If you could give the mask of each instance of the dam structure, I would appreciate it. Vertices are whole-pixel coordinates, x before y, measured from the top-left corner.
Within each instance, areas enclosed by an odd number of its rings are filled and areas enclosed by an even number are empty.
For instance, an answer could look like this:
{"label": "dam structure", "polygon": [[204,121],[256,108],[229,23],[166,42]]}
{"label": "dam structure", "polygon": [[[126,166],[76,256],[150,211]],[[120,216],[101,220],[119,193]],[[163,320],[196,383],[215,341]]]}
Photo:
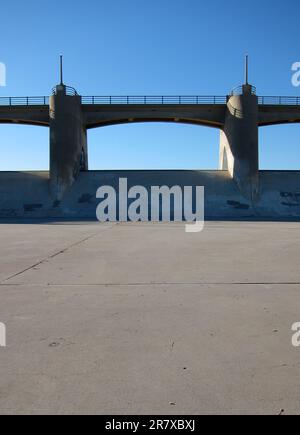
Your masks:
{"label": "dam structure", "polygon": [[[128,186],[141,185],[149,189],[153,186],[205,186],[205,213],[207,218],[300,218],[300,171],[259,171],[259,128],[277,124],[300,123],[300,97],[258,96],[255,87],[247,82],[227,95],[223,96],[80,96],[74,88],[64,85],[62,78],[60,84],[55,87],[50,97],[0,97],[0,123],[33,125],[48,127],[50,131],[50,171],[0,172],[0,217],[21,217],[94,218],[97,204],[96,191],[102,185],[110,185],[117,189],[119,178],[128,178]],[[190,124],[220,129],[220,148],[219,171],[181,170],[89,171],[87,130],[112,125],[138,122],[166,122]]]}

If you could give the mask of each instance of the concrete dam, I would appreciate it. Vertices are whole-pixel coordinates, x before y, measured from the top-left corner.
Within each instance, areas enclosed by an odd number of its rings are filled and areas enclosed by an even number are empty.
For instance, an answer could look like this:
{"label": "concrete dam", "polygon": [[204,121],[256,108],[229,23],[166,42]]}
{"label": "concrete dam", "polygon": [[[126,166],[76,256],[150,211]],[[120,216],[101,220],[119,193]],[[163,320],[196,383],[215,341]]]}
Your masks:
{"label": "concrete dam", "polygon": [[54,199],[49,190],[49,172],[0,172],[0,218],[69,218],[96,219],[96,208],[99,201],[96,197],[96,192],[100,185],[110,185],[117,190],[119,178],[128,178],[128,188],[139,184],[150,190],[151,185],[182,186],[205,186],[205,219],[220,219],[283,218],[300,219],[300,171],[260,171],[259,175],[260,191],[260,197],[257,202],[253,202],[242,195],[237,185],[227,171],[160,171],[156,171],[92,171],[80,172],[72,187],[67,191],[61,200]]}
{"label": "concrete dam", "polygon": [[[98,202],[96,192],[100,186],[109,185],[115,188],[118,195],[118,182],[120,178],[128,178],[128,187],[139,185],[150,191],[151,186],[205,186],[205,218],[210,219],[270,219],[300,219],[300,171],[259,171],[258,128],[268,125],[300,122],[300,97],[267,97],[257,96],[255,87],[247,83],[226,96],[152,97],[87,97],[78,95],[75,89],[66,86],[61,82],[50,97],[0,97],[0,123],[39,125],[50,128],[50,171],[0,172],[0,218],[71,218],[96,219],[96,209]],[[184,123],[220,129],[220,152],[219,171],[183,170],[88,171],[88,158],[87,130],[109,125],[135,122],[167,122]]]}

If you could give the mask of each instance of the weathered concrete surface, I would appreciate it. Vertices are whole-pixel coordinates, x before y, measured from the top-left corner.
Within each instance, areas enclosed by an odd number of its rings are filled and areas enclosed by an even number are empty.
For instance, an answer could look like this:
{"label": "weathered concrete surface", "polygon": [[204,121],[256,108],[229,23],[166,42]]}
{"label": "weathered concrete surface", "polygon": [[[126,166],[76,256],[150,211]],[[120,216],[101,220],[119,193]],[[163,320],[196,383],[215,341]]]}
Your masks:
{"label": "weathered concrete surface", "polygon": [[243,196],[252,201],[256,202],[259,198],[259,173],[258,150],[258,97],[251,93],[251,86],[245,85],[243,88],[243,94],[232,96],[228,102],[224,130],[221,130],[220,150],[221,152],[220,169],[227,169],[232,177],[236,182]]}
{"label": "weathered concrete surface", "polygon": [[0,106],[0,124],[4,123],[7,124],[20,124],[42,126],[48,127],[50,125],[49,106],[45,104],[46,105],[25,105],[26,97],[24,100],[24,105],[10,106]]}
{"label": "weathered concrete surface", "polygon": [[245,199],[227,171],[186,171],[182,170],[166,171],[129,171],[90,171],[80,173],[75,183],[60,201],[52,197],[49,188],[49,172],[0,172],[0,217],[8,217],[45,218],[49,217],[68,218],[83,218],[96,219],[96,209],[99,202],[96,198],[96,192],[99,187],[105,185],[113,186],[118,191],[119,178],[128,178],[128,186],[141,185],[146,187],[149,192],[152,185],[183,186],[205,186],[205,214],[207,219],[235,219],[239,218],[272,219],[277,218],[300,219],[300,171],[263,171],[259,172],[260,182],[260,200],[256,202]]}
{"label": "weathered concrete surface", "polygon": [[259,105],[258,123],[259,127],[274,125],[292,123],[300,123],[300,105],[296,106],[281,104],[283,105]]}
{"label": "weathered concrete surface", "polygon": [[128,224],[55,223],[0,224],[0,321],[7,324],[8,346],[0,349],[0,414],[65,414],[69,413],[164,414],[238,413],[277,414],[283,409],[286,414],[300,414],[300,350],[291,346],[291,325],[300,320],[299,300],[300,282],[299,259],[300,223],[269,223],[243,222],[207,223],[204,232],[197,234],[185,234],[183,224]]}
{"label": "weathered concrete surface", "polygon": [[50,97],[50,184],[52,200],[61,200],[67,190],[68,191],[78,177],[80,170],[88,170],[87,136],[86,127],[83,121],[83,116],[80,96],[70,96],[66,94],[66,87],[62,85],[56,87],[56,94]]}
{"label": "weathered concrete surface", "polygon": [[[84,122],[87,129],[92,128],[123,123],[142,122],[154,122],[152,121],[183,123],[208,126],[216,128],[223,128],[225,123],[226,109],[226,104],[207,104],[156,104],[152,105],[148,104],[125,104],[121,105],[115,104],[83,104],[82,109],[84,113]],[[37,125],[50,126],[49,106],[47,102],[48,97],[45,96],[45,104],[41,105],[26,103],[26,97],[23,98],[24,105],[0,105],[0,123]],[[300,123],[300,105],[284,104],[284,96],[282,104],[267,104],[268,97],[261,97],[266,99],[265,104],[259,104],[258,127],[270,125],[296,123]],[[226,100],[226,96],[216,98]],[[208,96],[207,99],[214,98]],[[274,98],[279,100],[281,97]]]}
{"label": "weathered concrete surface", "polygon": [[137,105],[130,104],[112,105],[82,105],[82,108],[87,129],[110,125],[137,122],[170,122],[192,124],[201,126],[205,126],[217,128],[221,128],[224,124],[226,109],[226,104],[190,104],[170,105],[166,104],[160,105],[143,104]]}

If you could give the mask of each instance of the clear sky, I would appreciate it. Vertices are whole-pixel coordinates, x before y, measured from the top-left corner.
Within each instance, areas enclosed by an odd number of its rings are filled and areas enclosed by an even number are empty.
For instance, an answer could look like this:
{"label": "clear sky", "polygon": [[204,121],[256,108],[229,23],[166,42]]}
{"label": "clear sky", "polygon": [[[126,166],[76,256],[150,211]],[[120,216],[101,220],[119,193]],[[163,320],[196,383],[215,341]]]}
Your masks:
{"label": "clear sky", "polygon": [[[0,87],[0,96],[23,96],[48,95],[51,89],[58,81],[58,57],[61,52],[65,59],[65,81],[83,95],[225,95],[244,80],[243,59],[246,52],[250,55],[250,80],[257,88],[260,95],[300,95],[300,88],[291,86],[292,64],[300,60],[300,0],[253,0],[248,2],[239,0],[111,0],[54,0],[50,1],[32,0],[16,0],[1,3],[1,38],[0,61],[7,65],[7,87]],[[175,168],[216,169],[218,164],[219,131],[211,128],[183,125],[150,123],[115,126],[96,129],[88,132],[90,169],[137,169]],[[0,124],[0,170],[49,169],[48,128]],[[266,127],[260,130],[260,168],[265,169],[300,169],[300,124],[284,126]]]}

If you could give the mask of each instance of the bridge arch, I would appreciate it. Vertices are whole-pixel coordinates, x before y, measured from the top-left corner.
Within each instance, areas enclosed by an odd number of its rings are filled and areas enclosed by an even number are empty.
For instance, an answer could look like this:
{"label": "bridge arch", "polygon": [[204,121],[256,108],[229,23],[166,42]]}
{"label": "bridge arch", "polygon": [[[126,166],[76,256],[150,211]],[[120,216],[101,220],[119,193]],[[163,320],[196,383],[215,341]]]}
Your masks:
{"label": "bridge arch", "polygon": [[92,123],[88,124],[87,129],[93,129],[97,128],[117,125],[128,124],[155,123],[183,124],[190,125],[201,126],[214,128],[218,129],[222,128],[222,124],[215,121],[204,120],[200,120],[188,118],[178,117],[165,117],[161,116],[159,117],[151,116],[153,117],[141,117],[137,118],[131,117],[132,118],[125,117],[116,119],[108,120],[99,120]]}
{"label": "bridge arch", "polygon": [[49,98],[45,96],[43,97],[0,97],[0,124],[20,124],[49,127],[50,123],[49,110]]}
{"label": "bridge arch", "polygon": [[43,121],[39,121],[27,119],[15,119],[3,118],[1,119],[0,120],[0,124],[5,124],[12,125],[10,124],[17,125],[24,125],[42,127],[49,127],[49,122]]}

